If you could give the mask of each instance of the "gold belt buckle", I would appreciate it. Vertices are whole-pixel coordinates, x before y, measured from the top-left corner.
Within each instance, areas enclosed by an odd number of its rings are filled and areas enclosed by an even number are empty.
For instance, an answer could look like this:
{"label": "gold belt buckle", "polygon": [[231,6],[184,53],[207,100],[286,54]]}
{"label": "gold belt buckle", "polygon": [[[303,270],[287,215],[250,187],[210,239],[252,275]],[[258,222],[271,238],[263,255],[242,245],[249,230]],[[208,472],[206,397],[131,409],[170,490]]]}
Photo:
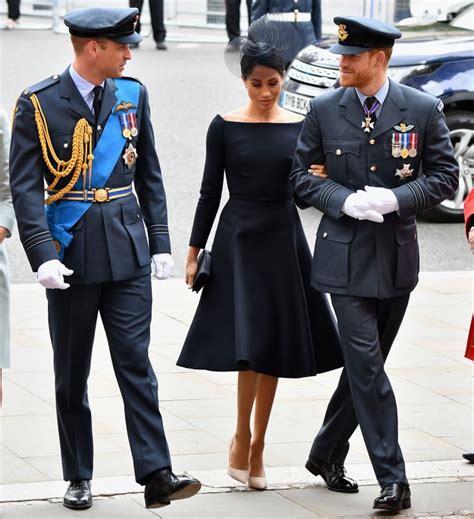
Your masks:
{"label": "gold belt buckle", "polygon": [[100,203],[105,202],[110,200],[109,195],[109,188],[99,188],[97,189],[93,189],[94,199],[93,197],[93,202],[98,202]]}

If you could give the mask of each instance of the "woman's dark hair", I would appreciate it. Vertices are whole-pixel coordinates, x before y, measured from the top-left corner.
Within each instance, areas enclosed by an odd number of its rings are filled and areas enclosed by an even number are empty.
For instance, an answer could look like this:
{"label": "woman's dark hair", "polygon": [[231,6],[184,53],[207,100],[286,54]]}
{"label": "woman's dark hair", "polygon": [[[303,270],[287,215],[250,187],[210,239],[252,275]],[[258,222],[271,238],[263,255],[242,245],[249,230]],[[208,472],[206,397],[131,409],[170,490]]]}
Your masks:
{"label": "woman's dark hair", "polygon": [[244,80],[246,80],[252,72],[255,67],[259,65],[274,69],[282,76],[284,75],[285,65],[283,58],[278,50],[270,44],[263,42],[255,42],[249,39],[248,39],[243,46],[241,50],[241,58],[240,62],[241,68],[241,74]]}

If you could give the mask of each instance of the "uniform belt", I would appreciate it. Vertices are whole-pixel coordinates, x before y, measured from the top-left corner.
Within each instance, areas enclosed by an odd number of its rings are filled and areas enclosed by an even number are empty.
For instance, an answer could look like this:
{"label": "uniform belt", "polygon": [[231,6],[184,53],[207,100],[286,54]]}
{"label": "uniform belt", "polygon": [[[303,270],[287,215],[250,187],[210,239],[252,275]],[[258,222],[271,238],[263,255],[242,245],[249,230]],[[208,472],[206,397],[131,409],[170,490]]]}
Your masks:
{"label": "uniform belt", "polygon": [[298,22],[311,22],[311,12],[302,12],[295,10],[296,11],[281,13],[271,13],[267,14],[267,19],[271,21]]}
{"label": "uniform belt", "polygon": [[[111,188],[107,187],[103,188],[96,188],[88,190],[73,190],[66,193],[63,196],[60,200],[91,202],[97,202],[101,203],[124,197],[130,195],[133,191],[131,183],[129,186],[117,188]],[[56,190],[51,190],[47,192],[52,194],[58,191]]]}

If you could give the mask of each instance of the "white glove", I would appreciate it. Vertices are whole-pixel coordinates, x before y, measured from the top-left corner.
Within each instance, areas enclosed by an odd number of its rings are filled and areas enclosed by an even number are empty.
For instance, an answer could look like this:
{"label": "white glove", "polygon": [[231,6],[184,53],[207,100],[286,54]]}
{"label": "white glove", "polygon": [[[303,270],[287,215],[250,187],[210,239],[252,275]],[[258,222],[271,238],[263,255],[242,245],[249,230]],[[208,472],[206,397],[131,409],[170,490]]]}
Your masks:
{"label": "white glove", "polygon": [[399,203],[397,198],[393,191],[390,189],[379,187],[369,186],[365,186],[365,191],[368,197],[368,202],[371,208],[383,215],[389,213],[399,210]]}
{"label": "white glove", "polygon": [[342,208],[342,211],[349,216],[359,220],[369,220],[378,223],[382,223],[384,220],[382,215],[371,207],[368,201],[368,194],[360,190],[358,192],[352,194],[347,197]]}
{"label": "white glove", "polygon": [[167,279],[171,277],[172,271],[174,266],[174,262],[170,253],[160,253],[152,256],[152,260],[154,265],[154,276],[158,279]]}
{"label": "white glove", "polygon": [[50,260],[40,265],[37,272],[37,280],[42,286],[48,289],[66,289],[70,287],[70,284],[64,282],[64,276],[69,276],[73,274],[73,270],[68,269],[65,265],[55,258],[54,260]]}

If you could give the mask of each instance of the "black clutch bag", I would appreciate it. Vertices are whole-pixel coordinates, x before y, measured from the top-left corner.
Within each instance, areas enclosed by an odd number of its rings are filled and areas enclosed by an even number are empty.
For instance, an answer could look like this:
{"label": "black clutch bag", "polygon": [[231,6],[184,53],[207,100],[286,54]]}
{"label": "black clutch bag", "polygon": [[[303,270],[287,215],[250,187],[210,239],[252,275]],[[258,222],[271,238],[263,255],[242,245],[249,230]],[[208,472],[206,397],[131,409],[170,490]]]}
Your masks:
{"label": "black clutch bag", "polygon": [[192,291],[198,293],[207,281],[210,275],[211,271],[211,254],[208,250],[203,249],[200,253],[197,259],[198,267],[194,280],[192,287]]}

